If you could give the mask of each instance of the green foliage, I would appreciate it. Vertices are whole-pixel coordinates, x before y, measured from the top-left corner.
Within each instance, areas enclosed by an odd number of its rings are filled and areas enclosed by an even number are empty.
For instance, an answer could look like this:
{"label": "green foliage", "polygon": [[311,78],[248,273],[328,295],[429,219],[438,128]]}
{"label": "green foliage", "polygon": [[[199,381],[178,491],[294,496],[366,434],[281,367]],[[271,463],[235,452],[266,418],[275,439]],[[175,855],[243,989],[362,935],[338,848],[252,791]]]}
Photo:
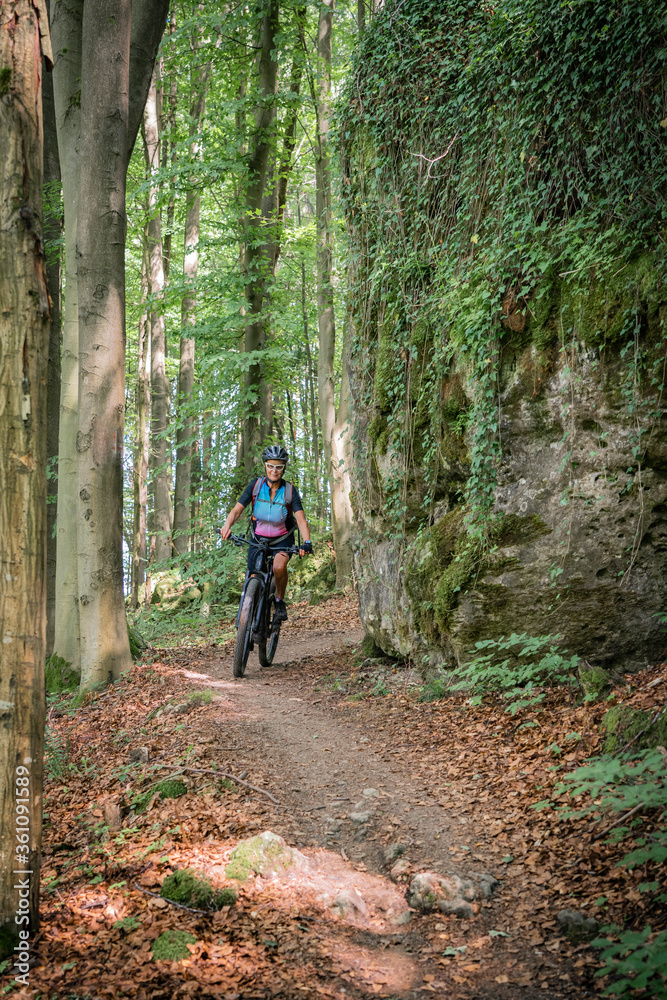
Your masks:
{"label": "green foliage", "polygon": [[551,635],[538,637],[514,634],[495,640],[482,640],[475,644],[476,651],[491,650],[483,655],[478,655],[470,662],[456,671],[457,680],[450,686],[453,691],[470,691],[476,703],[480,703],[483,695],[488,692],[499,692],[510,704],[506,711],[513,715],[521,709],[534,706],[545,698],[543,687],[551,685],[572,683],[579,660],[578,656],[566,657],[559,651],[555,641],[560,637]]}
{"label": "green foliage", "polygon": [[134,660],[139,659],[144,651],[148,648],[148,643],[136,627],[137,626],[131,626],[128,622],[128,635],[131,655]]}
{"label": "green foliage", "polygon": [[318,603],[318,599],[327,596],[335,589],[336,575],[336,567],[331,535],[315,535],[313,539],[314,545],[313,555],[300,559],[295,557],[290,562],[288,596],[295,600],[300,599],[302,594],[309,597],[310,601],[314,604]]}
{"label": "green foliage", "polygon": [[237,894],[229,887],[215,893],[209,880],[202,876],[197,876],[193,870],[189,869],[177,870],[163,880],[161,894],[164,898],[183,905],[199,909],[208,909],[217,910],[225,906],[233,905],[237,899]]}
{"label": "green foliage", "polygon": [[620,930],[613,925],[601,930],[614,937],[600,937],[592,942],[593,946],[602,949],[600,957],[603,965],[596,976],[613,975],[613,981],[602,995],[618,997],[643,997],[649,1000],[667,1000],[667,986],[665,982],[664,971],[667,964],[667,930],[656,934],[649,924],[640,931]]}
{"label": "green foliage", "polygon": [[115,922],[113,926],[115,929],[119,929],[126,933],[129,933],[139,929],[141,924],[137,917],[129,916]]}
{"label": "green foliage", "polygon": [[182,782],[176,779],[169,779],[158,782],[145,791],[135,796],[132,801],[132,807],[137,815],[145,812],[152,798],[156,795],[159,799],[163,800],[171,798],[177,798],[187,793],[187,786]]}
{"label": "green foliage", "polygon": [[428,703],[443,699],[449,692],[451,688],[451,679],[448,675],[436,674],[430,677],[420,689],[419,701]]}
{"label": "green foliage", "polygon": [[46,660],[45,669],[45,684],[47,694],[53,694],[78,688],[80,681],[80,673],[76,671],[72,668],[72,664],[62,658],[53,652],[50,657]]}
{"label": "green foliage", "polygon": [[188,932],[174,929],[166,931],[157,938],[151,946],[151,951],[155,960],[162,961],[178,961],[189,958],[190,953],[186,945],[196,943],[196,937]]}
{"label": "green foliage", "polygon": [[[556,344],[579,340],[596,348],[613,341],[626,352],[627,383],[621,394],[626,413],[638,419],[636,457],[642,457],[655,400],[642,399],[645,388],[658,398],[665,339],[660,324],[666,256],[661,235],[667,202],[654,194],[667,188],[662,105],[667,61],[667,14],[659,0],[613,8],[601,0],[579,0],[555,6],[547,0],[505,0],[490,6],[467,0],[387,0],[362,38],[337,106],[337,126],[343,171],[341,198],[349,228],[352,286],[349,297],[358,339],[353,346],[357,406],[373,416],[370,427],[360,420],[355,431],[359,507],[384,518],[390,538],[431,519],[436,503],[465,504],[467,534],[485,546],[490,534],[500,448],[498,395],[504,380],[503,357],[534,347],[530,362]],[[443,622],[455,588],[466,584],[458,579],[442,586],[438,614]],[[452,381],[463,388],[463,402],[447,398]],[[377,461],[386,450],[392,461]]]}
{"label": "green foliage", "polygon": [[[567,808],[566,815],[576,817],[608,812],[617,813],[628,818],[628,824],[613,826],[608,843],[618,843],[629,837],[634,839],[634,847],[618,863],[631,868],[649,863],[662,864],[667,858],[667,830],[663,827],[667,816],[667,760],[663,748],[640,751],[631,759],[606,755],[594,759],[564,776],[563,782],[554,790],[556,795],[568,795],[571,799],[586,798],[586,804],[577,809]],[[645,837],[641,834],[642,814],[659,809],[662,828]]]}
{"label": "green foliage", "polygon": [[47,775],[54,780],[60,778],[65,774],[69,767],[69,751],[68,742],[65,736],[47,724],[45,727],[45,760]]}

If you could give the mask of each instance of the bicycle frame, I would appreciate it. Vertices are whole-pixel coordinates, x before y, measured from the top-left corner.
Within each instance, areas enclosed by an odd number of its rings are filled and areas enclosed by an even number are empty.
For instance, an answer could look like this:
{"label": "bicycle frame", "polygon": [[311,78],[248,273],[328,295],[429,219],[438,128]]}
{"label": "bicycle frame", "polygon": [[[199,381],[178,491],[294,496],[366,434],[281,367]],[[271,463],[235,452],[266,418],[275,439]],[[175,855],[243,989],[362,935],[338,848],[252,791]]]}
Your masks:
{"label": "bicycle frame", "polygon": [[240,599],[236,622],[237,629],[248,582],[252,576],[258,578],[262,581],[261,598],[257,605],[252,625],[252,632],[253,640],[269,638],[260,634],[262,623],[261,619],[269,600],[270,589],[273,578],[273,559],[277,551],[286,551],[290,554],[299,554],[299,549],[294,546],[286,550],[278,550],[272,549],[268,541],[257,539],[251,541],[241,536],[231,534],[230,537],[236,545],[246,544],[259,550],[254,570],[247,569]]}

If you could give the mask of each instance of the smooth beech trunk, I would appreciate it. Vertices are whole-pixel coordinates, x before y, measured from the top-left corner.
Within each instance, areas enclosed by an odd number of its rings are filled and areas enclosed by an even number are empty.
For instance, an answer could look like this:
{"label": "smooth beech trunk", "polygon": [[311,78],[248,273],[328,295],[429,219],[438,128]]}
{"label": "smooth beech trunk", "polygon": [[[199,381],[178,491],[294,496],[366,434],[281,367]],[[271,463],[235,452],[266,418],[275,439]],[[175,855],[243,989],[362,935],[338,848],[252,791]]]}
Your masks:
{"label": "smooth beech trunk", "polygon": [[324,454],[331,484],[332,524],[336,557],[336,585],[339,589],[347,585],[352,577],[352,552],[351,537],[352,515],[349,493],[349,474],[345,465],[345,441],[347,428],[349,393],[345,356],[343,362],[340,414],[336,417],[334,381],[335,331],[334,303],[332,282],[333,262],[333,238],[331,196],[331,172],[328,145],[330,122],[332,29],[335,0],[321,0],[318,30],[319,90],[317,104],[316,189],[318,292],[319,342],[318,365],[318,389]]}
{"label": "smooth beech trunk", "polygon": [[83,0],[51,0],[52,44],[56,54],[53,75],[56,121],[63,193],[65,249],[65,295],[62,325],[61,386],[58,456],[57,548],[54,652],[72,664],[75,670],[80,670],[77,555],[78,457],[76,447],[78,428],[78,362],[79,358],[77,265],[76,245],[79,198],[80,110]]}
{"label": "smooth beech trunk", "polygon": [[155,558],[158,562],[171,557],[171,528],[172,516],[169,465],[167,455],[167,430],[170,390],[166,374],[166,332],[163,300],[165,285],[158,175],[160,167],[159,105],[160,97],[154,75],[149,91],[143,118],[144,149],[147,173],[150,178],[148,232],[149,286],[154,305],[150,316],[151,330],[151,459],[153,510],[152,529],[155,535]]}
{"label": "smooth beech trunk", "polygon": [[82,690],[117,679],[131,664],[123,595],[122,528],[122,476],[125,352],[125,289],[124,256],[126,224],[125,206],[128,136],[130,33],[131,0],[98,0],[84,6],[82,38],[86,58],[82,64],[80,199],[85,208],[78,221],[77,240],[79,307],[79,425],[77,444],[79,455],[79,488],[77,500],[77,542]]}
{"label": "smooth beech trunk", "polygon": [[[200,213],[200,195],[194,178],[186,193],[185,245],[183,270],[185,293],[182,299],[182,327],[178,387],[178,427],[176,435],[176,466],[174,500],[174,521],[173,542],[176,553],[183,554],[189,550],[189,524],[194,421],[192,399],[194,383],[195,351],[195,339],[185,334],[196,322],[196,283],[199,257]],[[204,111],[206,90],[211,67],[210,61],[202,66],[196,66],[192,75],[192,102],[190,114],[190,164],[192,169],[200,157],[199,129]],[[193,54],[196,58],[198,45]]]}
{"label": "smooth beech trunk", "polygon": [[[52,61],[45,4],[29,0],[0,4],[0,61],[3,90],[0,105],[0,375],[0,631],[2,635],[2,668],[0,672],[0,959],[13,956],[19,928],[33,936],[38,927],[45,699],[44,674],[46,615],[46,388],[50,317],[42,237],[42,55]],[[17,924],[16,917],[24,910],[28,923]],[[28,833],[24,846],[18,835],[19,829]]]}
{"label": "smooth beech trunk", "polygon": [[[136,400],[137,421],[136,426],[133,480],[134,506],[134,533],[132,555],[132,581],[131,604],[133,609],[138,608],[139,596],[139,589],[146,579],[146,522],[148,491],[148,472],[150,448],[149,420],[150,404],[150,326],[146,305],[140,316],[138,345]],[[147,250],[144,246],[141,282],[141,295],[142,303],[146,304],[148,295],[147,258]]]}

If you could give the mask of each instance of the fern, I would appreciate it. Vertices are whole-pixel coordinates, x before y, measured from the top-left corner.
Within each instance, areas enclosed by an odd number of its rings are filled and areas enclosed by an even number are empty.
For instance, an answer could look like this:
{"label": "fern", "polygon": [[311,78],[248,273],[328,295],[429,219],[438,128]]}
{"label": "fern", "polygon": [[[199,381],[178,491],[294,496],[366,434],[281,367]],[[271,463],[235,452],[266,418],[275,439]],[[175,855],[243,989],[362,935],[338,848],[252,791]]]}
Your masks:
{"label": "fern", "polygon": [[45,758],[47,773],[49,777],[57,779],[63,776],[67,770],[69,763],[69,757],[67,740],[62,734],[55,730],[47,724],[45,728]]}

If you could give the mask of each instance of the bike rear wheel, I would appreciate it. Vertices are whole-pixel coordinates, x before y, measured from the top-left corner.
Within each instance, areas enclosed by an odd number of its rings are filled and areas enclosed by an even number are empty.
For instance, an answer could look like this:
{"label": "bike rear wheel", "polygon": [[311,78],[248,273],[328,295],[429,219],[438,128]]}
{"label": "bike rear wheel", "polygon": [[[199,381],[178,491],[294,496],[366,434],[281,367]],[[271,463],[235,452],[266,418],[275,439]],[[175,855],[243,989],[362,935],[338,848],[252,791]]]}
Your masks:
{"label": "bike rear wheel", "polygon": [[248,582],[244,596],[239,619],[238,629],[234,653],[233,670],[234,677],[240,678],[244,676],[252,637],[252,627],[256,605],[260,590],[260,581],[256,578],[251,578]]}
{"label": "bike rear wheel", "polygon": [[258,643],[258,654],[261,667],[269,667],[272,663],[277,649],[280,627],[280,623],[277,624],[274,631],[269,632],[272,611],[275,605],[275,582],[272,582],[270,590],[268,605],[266,611],[266,625],[265,634],[269,633],[269,638],[263,640]]}

